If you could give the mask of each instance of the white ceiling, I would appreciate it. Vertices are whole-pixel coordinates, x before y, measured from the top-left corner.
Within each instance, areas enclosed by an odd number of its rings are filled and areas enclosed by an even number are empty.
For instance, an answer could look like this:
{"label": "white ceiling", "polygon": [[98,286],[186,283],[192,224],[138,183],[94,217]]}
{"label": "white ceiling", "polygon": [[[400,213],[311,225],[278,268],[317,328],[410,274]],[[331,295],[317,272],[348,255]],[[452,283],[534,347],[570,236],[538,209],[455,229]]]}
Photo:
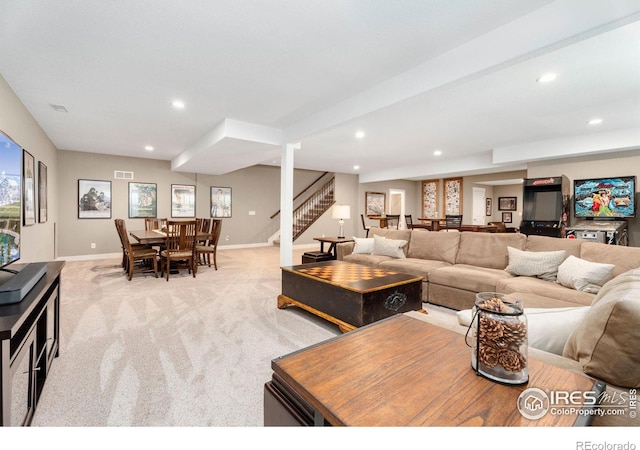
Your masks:
{"label": "white ceiling", "polygon": [[[0,0],[0,72],[58,149],[172,160],[173,170],[219,174],[258,164],[278,164],[283,142],[300,143],[293,162],[297,168],[360,174],[361,182],[499,172],[526,168],[528,161],[640,148],[640,0],[526,0],[239,0],[231,2],[220,0],[69,0],[61,3],[47,0]],[[558,80],[545,86],[534,81],[545,72],[557,72]],[[185,110],[171,108],[174,98],[185,101]],[[585,123],[596,116],[604,122],[592,128]],[[63,105],[69,112],[56,112],[50,105]],[[354,137],[357,129],[366,132],[362,140]],[[154,152],[144,151],[146,145],[154,145]]]}

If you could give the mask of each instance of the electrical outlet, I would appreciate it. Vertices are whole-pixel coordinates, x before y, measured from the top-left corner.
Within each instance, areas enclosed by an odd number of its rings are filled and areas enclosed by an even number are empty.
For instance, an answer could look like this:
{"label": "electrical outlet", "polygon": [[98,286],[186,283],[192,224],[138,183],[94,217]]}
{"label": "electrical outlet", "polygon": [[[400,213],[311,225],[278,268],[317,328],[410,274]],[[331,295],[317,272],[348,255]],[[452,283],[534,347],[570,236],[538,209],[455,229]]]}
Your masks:
{"label": "electrical outlet", "polygon": [[91,249],[95,249],[96,247],[96,243],[91,243]]}
{"label": "electrical outlet", "polygon": [[226,235],[225,237],[225,241],[229,241],[230,237],[229,239],[229,235]]}

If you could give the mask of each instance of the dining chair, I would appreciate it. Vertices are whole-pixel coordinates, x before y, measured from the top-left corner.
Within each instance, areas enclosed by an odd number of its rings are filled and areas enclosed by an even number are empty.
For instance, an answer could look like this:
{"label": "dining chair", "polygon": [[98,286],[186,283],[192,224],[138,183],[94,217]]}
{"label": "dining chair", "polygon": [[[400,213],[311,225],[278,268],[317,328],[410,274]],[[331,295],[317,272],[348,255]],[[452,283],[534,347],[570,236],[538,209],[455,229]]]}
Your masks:
{"label": "dining chair", "polygon": [[399,227],[400,215],[393,215],[387,214],[386,217],[387,224],[387,228],[393,228],[398,229]]}
{"label": "dining chair", "polygon": [[195,248],[196,244],[198,220],[197,220],[177,221],[167,220],[165,246],[160,252],[161,266],[161,274],[163,277],[166,272],[166,279],[168,282],[172,263],[176,267],[186,267],[195,278],[197,269]]}
{"label": "dining chair", "polygon": [[366,224],[364,216],[364,214],[361,214],[361,219],[363,228],[366,232],[366,236],[368,239],[369,232],[371,227],[367,225]]}
{"label": "dining chair", "polygon": [[201,232],[208,234],[207,239],[196,244],[196,259],[199,264],[206,264],[211,268],[211,258],[213,255],[213,262],[215,270],[217,270],[217,250],[219,238],[221,233],[222,219],[205,219],[208,221],[208,225],[201,228]]}
{"label": "dining chair", "polygon": [[143,273],[150,272],[152,267],[156,279],[158,276],[158,271],[157,258],[158,254],[157,250],[145,245],[137,244],[132,244],[128,236],[126,229],[126,225],[123,219],[116,219],[116,226],[118,230],[124,250],[124,255],[126,260],[125,265],[125,269],[128,276],[128,281],[132,280],[134,273]]}
{"label": "dining chair", "polygon": [[[122,253],[122,258],[121,265],[124,271],[128,273],[128,264],[127,245],[124,239],[128,240],[128,236],[126,234],[126,228],[125,224],[124,219],[115,219],[114,221],[118,236],[121,243]],[[129,245],[134,249],[145,249],[150,248],[146,244],[134,243],[129,242]],[[124,229],[124,235],[122,234]]]}
{"label": "dining chair", "polygon": [[408,230],[409,229],[413,229],[412,215],[411,214],[403,216],[405,217],[405,222]]}
{"label": "dining chair", "polygon": [[445,229],[450,230],[458,230],[461,228],[462,222],[462,215],[445,215]]}
{"label": "dining chair", "polygon": [[166,223],[167,219],[159,218],[145,218],[145,230],[160,230],[165,227],[166,227]]}

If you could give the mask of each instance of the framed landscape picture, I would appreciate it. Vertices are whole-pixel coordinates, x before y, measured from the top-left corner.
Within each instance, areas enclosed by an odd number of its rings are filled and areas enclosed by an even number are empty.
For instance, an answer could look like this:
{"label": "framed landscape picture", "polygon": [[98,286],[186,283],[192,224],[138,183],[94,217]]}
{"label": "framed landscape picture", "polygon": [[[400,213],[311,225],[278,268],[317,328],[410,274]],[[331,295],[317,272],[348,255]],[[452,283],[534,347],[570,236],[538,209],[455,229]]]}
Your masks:
{"label": "framed landscape picture", "polygon": [[232,215],[232,206],[231,187],[220,187],[212,186],[210,189],[210,193],[211,207],[210,214],[212,218],[230,218]]}
{"label": "framed landscape picture", "polygon": [[27,226],[34,225],[36,222],[35,186],[35,158],[27,151],[23,149],[23,200],[23,211],[24,225]]}
{"label": "framed landscape picture", "polygon": [[380,216],[385,213],[386,201],[386,197],[385,193],[377,192],[365,192],[365,215],[369,217],[374,216]]}
{"label": "framed landscape picture", "polygon": [[111,181],[100,180],[78,179],[78,218],[83,219],[94,219],[111,218]]}
{"label": "framed landscape picture", "polygon": [[171,184],[171,216],[175,218],[195,218],[195,185],[187,185]]}
{"label": "framed landscape picture", "polygon": [[38,222],[43,223],[47,221],[47,201],[48,203],[47,194],[47,166],[39,160],[38,169],[38,205],[39,209]]}
{"label": "framed landscape picture", "polygon": [[129,182],[129,218],[153,218],[157,217],[157,185],[154,183],[145,183]]}

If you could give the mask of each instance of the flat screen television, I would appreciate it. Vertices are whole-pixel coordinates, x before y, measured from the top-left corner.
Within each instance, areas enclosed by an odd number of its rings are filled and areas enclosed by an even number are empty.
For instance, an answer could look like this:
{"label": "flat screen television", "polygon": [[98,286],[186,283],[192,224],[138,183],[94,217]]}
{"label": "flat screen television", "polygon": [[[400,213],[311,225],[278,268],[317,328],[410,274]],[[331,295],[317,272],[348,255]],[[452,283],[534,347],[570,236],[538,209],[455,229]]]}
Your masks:
{"label": "flat screen television", "polygon": [[580,218],[634,218],[636,214],[636,176],[626,176],[624,177],[597,178],[574,180],[574,216]]}
{"label": "flat screen television", "polygon": [[21,208],[22,191],[21,184],[22,148],[18,145],[8,136],[0,131],[0,269],[20,259]]}

